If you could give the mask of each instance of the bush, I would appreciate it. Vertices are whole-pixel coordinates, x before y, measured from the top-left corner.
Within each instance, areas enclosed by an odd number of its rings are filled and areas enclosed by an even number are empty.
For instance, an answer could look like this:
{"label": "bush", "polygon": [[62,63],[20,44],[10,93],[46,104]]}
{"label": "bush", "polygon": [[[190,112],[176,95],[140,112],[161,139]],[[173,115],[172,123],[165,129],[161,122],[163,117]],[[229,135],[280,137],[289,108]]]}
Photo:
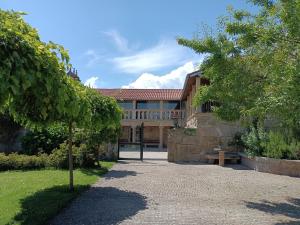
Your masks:
{"label": "bush", "polygon": [[35,156],[21,155],[14,153],[7,155],[3,154],[5,153],[0,153],[0,169],[1,171],[8,170],[13,170],[24,169],[22,170],[29,169],[39,169],[47,167],[48,157],[46,154],[42,154]]}
{"label": "bush", "polygon": [[277,132],[273,132],[271,131],[268,135],[268,140],[267,140],[263,143],[264,149],[263,156],[279,159],[299,159],[300,157],[300,142],[298,142],[293,138],[288,138]]}
{"label": "bush", "polygon": [[53,151],[52,150],[56,148],[67,139],[67,135],[63,126],[57,124],[40,130],[32,131],[28,132],[22,139],[22,144],[23,152],[24,154],[33,155],[38,153],[39,152],[43,152],[49,154]]}
{"label": "bush", "polygon": [[252,157],[257,156],[261,156],[264,151],[264,145],[261,143],[265,143],[267,138],[268,138],[267,133],[261,128],[260,127],[256,128],[253,126],[252,125],[249,129],[249,131],[243,134],[241,138],[242,141],[244,146],[245,146],[245,151],[248,155]]}
{"label": "bush", "polygon": [[[88,167],[93,167],[96,165],[97,159],[91,150],[88,150],[87,146],[84,144],[80,144],[78,147],[74,145],[73,146],[73,166],[82,168],[83,167],[87,168]],[[53,150],[52,154],[49,155],[49,162],[52,167],[59,168],[68,168],[68,143],[64,142],[57,148]]]}

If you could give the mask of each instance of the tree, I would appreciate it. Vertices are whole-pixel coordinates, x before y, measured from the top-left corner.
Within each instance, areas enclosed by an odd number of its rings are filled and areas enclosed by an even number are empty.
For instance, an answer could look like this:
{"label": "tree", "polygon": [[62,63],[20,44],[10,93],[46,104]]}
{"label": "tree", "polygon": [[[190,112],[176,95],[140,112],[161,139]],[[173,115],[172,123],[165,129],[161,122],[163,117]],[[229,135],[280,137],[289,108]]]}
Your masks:
{"label": "tree", "polygon": [[23,20],[24,13],[0,10],[0,112],[8,111],[16,121],[27,127],[43,127],[60,121],[68,126],[68,150],[70,178],[70,190],[73,190],[73,157],[72,153],[73,137],[74,128],[101,129],[112,126],[116,127],[120,120],[120,110],[115,101],[109,98],[106,98],[84,86],[79,82],[66,75],[66,71],[70,67],[68,53],[63,47],[52,42],[46,43],[41,41],[38,32]]}
{"label": "tree", "polygon": [[66,110],[65,105],[68,101],[67,97],[62,99],[61,94],[68,88],[66,84],[68,79],[65,72],[68,66],[69,56],[62,46],[55,44],[51,42],[47,43],[41,41],[37,31],[25,22],[22,18],[23,13],[11,11],[6,11],[0,10],[0,110],[8,109],[9,113],[13,115],[15,120],[27,126],[36,126],[48,124],[57,119],[58,115]]}
{"label": "tree", "polygon": [[[55,44],[51,42],[47,43],[41,41],[37,31],[25,22],[22,17],[24,13],[0,10],[0,111],[8,110],[15,120],[27,127],[33,127],[46,126],[54,122],[64,122],[68,124],[69,128],[69,141],[71,144],[72,136],[73,122],[79,126],[83,126],[88,123],[91,115],[89,105],[85,94],[86,90],[76,81],[66,75],[66,71],[69,66],[69,56],[62,46]],[[70,189],[73,189],[72,155],[72,151],[69,152],[70,166]]]}
{"label": "tree", "polygon": [[88,147],[93,148],[95,153],[98,158],[100,147],[103,143],[115,143],[120,135],[120,130],[121,124],[120,124],[122,112],[115,99],[101,95],[97,92],[95,90],[89,89],[89,94],[92,111],[91,126],[86,130],[87,142]]}
{"label": "tree", "polygon": [[198,53],[208,54],[200,68],[202,72],[210,81],[210,85],[202,88],[198,91],[194,101],[195,106],[207,101],[213,101],[221,103],[213,109],[215,114],[222,119],[231,120],[259,118],[261,122],[268,117],[275,118],[290,128],[300,126],[300,61],[299,57],[300,51],[300,0],[294,0],[287,1],[281,0],[275,1],[269,0],[251,0],[255,5],[261,8],[256,15],[243,10],[230,10],[230,15],[221,19],[222,31],[214,35],[209,35],[203,38],[195,38],[190,40],[179,38],[178,43],[193,49]]}

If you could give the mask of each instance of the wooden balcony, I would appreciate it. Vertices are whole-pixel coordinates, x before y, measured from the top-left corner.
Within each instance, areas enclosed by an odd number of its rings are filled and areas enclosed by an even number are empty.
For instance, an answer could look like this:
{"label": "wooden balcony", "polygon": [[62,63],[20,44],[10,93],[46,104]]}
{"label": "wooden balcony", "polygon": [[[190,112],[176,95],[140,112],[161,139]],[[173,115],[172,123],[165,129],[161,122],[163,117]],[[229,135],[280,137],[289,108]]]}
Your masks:
{"label": "wooden balcony", "polygon": [[130,110],[124,109],[126,110],[123,110],[122,120],[130,120],[155,121],[171,121],[176,119],[179,120],[183,120],[185,117],[185,111],[183,110],[150,110],[134,109]]}

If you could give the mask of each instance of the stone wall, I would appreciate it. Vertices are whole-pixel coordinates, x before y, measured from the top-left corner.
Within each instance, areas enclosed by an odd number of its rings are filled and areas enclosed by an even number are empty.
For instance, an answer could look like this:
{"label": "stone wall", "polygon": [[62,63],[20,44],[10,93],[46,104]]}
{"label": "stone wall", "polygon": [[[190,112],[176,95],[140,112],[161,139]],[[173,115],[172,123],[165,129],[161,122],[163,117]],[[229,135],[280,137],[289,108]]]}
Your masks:
{"label": "stone wall", "polygon": [[198,161],[202,162],[206,161],[206,154],[211,153],[215,147],[220,146],[229,150],[235,150],[228,146],[228,142],[231,141],[236,132],[241,131],[241,128],[238,123],[232,123],[220,121],[215,118],[211,113],[195,113],[187,122],[187,128],[179,128],[173,129],[169,131],[168,142],[168,161],[172,162],[187,161]]}
{"label": "stone wall", "polygon": [[240,154],[241,156],[241,163],[246,166],[259,172],[263,172],[281,175],[286,175],[296,177],[300,177],[300,160],[292,160],[276,159],[264,157],[260,157],[250,158],[248,157],[244,154]]}

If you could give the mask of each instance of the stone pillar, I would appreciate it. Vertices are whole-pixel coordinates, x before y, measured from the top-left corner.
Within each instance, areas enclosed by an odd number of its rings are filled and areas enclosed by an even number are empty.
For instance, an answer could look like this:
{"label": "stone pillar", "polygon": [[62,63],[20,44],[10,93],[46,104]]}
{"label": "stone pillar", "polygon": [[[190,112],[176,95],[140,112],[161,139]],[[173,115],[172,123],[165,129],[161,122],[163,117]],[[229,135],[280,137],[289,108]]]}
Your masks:
{"label": "stone pillar", "polygon": [[[200,88],[201,84],[201,78],[200,77],[196,77],[196,91]],[[199,112],[200,111],[201,113],[201,105],[197,107],[196,106],[196,111]]]}
{"label": "stone pillar", "polygon": [[133,108],[131,119],[135,119],[133,120],[137,119],[136,116],[136,110],[135,112],[136,106],[136,100],[133,100],[132,103],[132,110]]}
{"label": "stone pillar", "polygon": [[132,127],[132,142],[136,142],[136,126],[132,126],[131,129]]}
{"label": "stone pillar", "polygon": [[159,126],[159,149],[162,150],[163,150],[163,129],[164,127],[163,126]]}
{"label": "stone pillar", "polygon": [[160,120],[164,119],[163,118],[163,102],[164,101],[160,100]]}
{"label": "stone pillar", "polygon": [[193,85],[192,88],[192,97],[191,102],[192,114],[195,113],[196,109],[193,105],[193,101],[196,93],[196,85]]}
{"label": "stone pillar", "polygon": [[190,115],[190,95],[188,95],[187,97],[186,110],[187,108],[186,114],[187,112],[187,119]]}
{"label": "stone pillar", "polygon": [[219,152],[219,166],[224,166],[225,162],[225,151],[221,150]]}
{"label": "stone pillar", "polygon": [[196,77],[196,89],[197,91],[200,86],[200,80],[201,82],[200,77]]}

